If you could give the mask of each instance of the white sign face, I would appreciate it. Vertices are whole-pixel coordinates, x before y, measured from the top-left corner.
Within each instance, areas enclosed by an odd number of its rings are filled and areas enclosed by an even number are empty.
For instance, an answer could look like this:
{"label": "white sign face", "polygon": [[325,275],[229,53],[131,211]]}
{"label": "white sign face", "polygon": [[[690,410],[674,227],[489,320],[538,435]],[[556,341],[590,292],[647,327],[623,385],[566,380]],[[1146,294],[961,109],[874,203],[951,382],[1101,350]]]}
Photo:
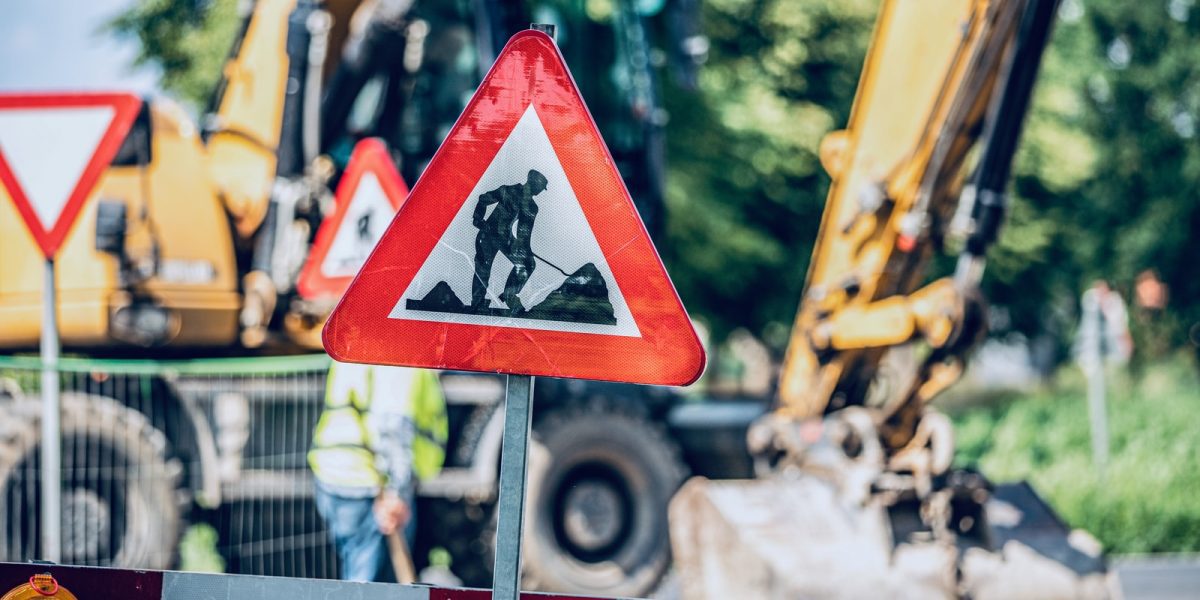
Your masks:
{"label": "white sign face", "polygon": [[320,266],[321,275],[328,278],[351,277],[357,274],[371,251],[386,230],[395,212],[376,175],[368,170],[363,175],[347,208],[346,213]]}
{"label": "white sign face", "polygon": [[0,111],[0,148],[11,169],[13,176],[24,191],[29,203],[43,228],[49,230],[53,228],[112,122],[116,111],[108,106],[85,107],[26,109]]}
{"label": "white sign face", "polygon": [[640,333],[534,107],[529,106],[469,196],[459,200],[463,203],[440,240],[388,316],[399,319],[640,337]]}

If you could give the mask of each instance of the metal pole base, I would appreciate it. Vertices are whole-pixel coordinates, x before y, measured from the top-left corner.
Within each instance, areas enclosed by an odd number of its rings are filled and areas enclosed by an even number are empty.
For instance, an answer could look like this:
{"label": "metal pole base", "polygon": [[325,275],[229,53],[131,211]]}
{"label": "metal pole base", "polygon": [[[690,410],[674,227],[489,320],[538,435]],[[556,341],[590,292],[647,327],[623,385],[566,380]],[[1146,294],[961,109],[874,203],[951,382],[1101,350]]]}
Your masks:
{"label": "metal pole base", "polygon": [[498,512],[493,588],[493,599],[517,600],[519,596],[522,537],[529,436],[531,428],[533,377],[525,375],[508,375],[506,388],[504,428],[501,455]]}

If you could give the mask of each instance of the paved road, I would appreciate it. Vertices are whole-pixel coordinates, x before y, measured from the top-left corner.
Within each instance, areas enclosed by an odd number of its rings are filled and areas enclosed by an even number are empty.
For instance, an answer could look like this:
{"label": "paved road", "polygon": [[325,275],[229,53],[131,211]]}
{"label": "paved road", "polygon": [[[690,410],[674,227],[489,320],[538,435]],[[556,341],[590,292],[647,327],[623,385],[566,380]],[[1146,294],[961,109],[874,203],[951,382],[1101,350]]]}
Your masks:
{"label": "paved road", "polygon": [[1155,557],[1147,556],[1114,558],[1112,563],[1117,573],[1120,588],[1126,600],[1167,600],[1200,598],[1200,557],[1193,555]]}

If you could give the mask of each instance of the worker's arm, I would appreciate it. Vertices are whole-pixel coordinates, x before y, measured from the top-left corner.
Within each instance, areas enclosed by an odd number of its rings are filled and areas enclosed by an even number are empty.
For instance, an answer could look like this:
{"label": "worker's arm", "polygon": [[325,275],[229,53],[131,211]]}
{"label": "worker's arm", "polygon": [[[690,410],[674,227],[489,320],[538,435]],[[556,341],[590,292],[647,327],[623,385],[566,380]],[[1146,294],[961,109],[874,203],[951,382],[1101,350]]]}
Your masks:
{"label": "worker's arm", "polygon": [[372,450],[374,454],[377,471],[385,478],[384,492],[391,492],[403,499],[412,498],[414,489],[412,461],[412,447],[415,434],[415,427],[410,408],[410,396],[413,385],[413,373],[406,369],[379,367],[375,375],[371,414],[376,432]]}
{"label": "worker's arm", "polygon": [[480,195],[473,214],[473,223],[476,228],[482,228],[483,225],[487,207],[498,202],[501,197],[498,189],[490,192]]}

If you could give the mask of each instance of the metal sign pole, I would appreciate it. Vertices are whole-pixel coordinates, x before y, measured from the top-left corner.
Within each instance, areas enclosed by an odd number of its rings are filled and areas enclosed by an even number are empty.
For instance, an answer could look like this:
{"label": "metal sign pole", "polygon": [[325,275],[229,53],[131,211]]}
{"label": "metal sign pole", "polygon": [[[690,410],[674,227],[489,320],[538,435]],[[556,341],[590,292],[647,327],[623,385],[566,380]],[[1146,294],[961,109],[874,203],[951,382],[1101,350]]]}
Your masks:
{"label": "metal sign pole", "polygon": [[521,554],[528,447],[531,426],[533,377],[525,375],[508,375],[505,402],[505,416],[501,456],[498,511],[493,586],[493,599],[517,600],[519,596]]}
{"label": "metal sign pole", "polygon": [[[1107,334],[1104,319],[1103,297],[1095,291],[1085,293],[1080,303],[1083,313],[1080,326],[1079,358],[1078,362],[1085,376],[1093,458],[1095,468],[1102,476],[1106,466],[1109,450],[1108,430],[1106,408],[1106,380],[1105,365],[1111,346],[1103,343]],[[1089,302],[1089,294],[1096,297]],[[1090,331],[1091,335],[1084,334]]]}
{"label": "metal sign pole", "polygon": [[42,559],[54,562],[61,562],[61,466],[60,385],[58,372],[59,342],[56,312],[56,293],[54,263],[53,259],[46,259],[44,273],[43,308],[40,349],[42,366],[41,390],[42,394],[41,453],[41,523]]}
{"label": "metal sign pole", "polygon": [[[500,471],[497,530],[496,534],[493,591],[493,600],[518,600],[520,592],[521,560],[521,540],[523,532],[523,523],[528,450],[532,416],[531,408],[534,378],[527,375],[508,375],[505,396],[505,414]],[[554,25],[531,24],[531,28],[546,32],[552,39],[556,36]]]}
{"label": "metal sign pole", "polygon": [[1102,357],[1096,365],[1086,371],[1086,383],[1092,439],[1093,460],[1097,470],[1103,475],[1108,459],[1109,447],[1108,430],[1106,408],[1106,383]]}

